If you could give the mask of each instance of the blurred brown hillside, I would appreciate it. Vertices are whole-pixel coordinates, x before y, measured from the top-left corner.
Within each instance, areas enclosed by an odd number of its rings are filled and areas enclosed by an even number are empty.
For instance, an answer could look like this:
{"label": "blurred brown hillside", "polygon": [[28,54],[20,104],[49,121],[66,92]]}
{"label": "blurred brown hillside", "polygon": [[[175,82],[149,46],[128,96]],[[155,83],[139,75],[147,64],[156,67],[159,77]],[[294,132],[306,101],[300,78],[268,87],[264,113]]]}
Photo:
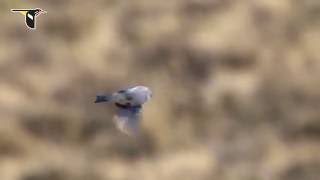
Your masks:
{"label": "blurred brown hillside", "polygon": [[[125,1],[107,0],[58,0],[54,1],[44,0],[25,1],[11,0],[1,0],[0,5],[0,154],[0,180],[175,180],[179,179],[192,180],[320,180],[320,55],[319,51],[320,37],[320,0],[177,0],[166,1],[148,0]],[[118,131],[111,120],[114,110],[111,106],[93,104],[96,93],[106,93],[133,85],[147,85],[154,91],[154,98],[145,107],[143,115],[143,137],[136,139],[127,137]],[[10,12],[11,8],[31,8],[41,7],[49,13],[37,16],[37,30],[33,31],[26,29],[22,15]]]}

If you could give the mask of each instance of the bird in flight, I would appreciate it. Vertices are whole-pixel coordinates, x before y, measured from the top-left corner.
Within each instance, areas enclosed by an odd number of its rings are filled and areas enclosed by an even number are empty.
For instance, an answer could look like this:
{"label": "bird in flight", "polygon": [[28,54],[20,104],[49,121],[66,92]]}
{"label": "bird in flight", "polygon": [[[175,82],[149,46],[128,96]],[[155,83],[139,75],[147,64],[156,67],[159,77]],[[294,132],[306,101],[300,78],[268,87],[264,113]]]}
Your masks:
{"label": "bird in flight", "polygon": [[124,133],[131,136],[135,136],[139,134],[139,127],[141,117],[141,113],[143,104],[150,100],[152,96],[152,92],[148,87],[142,86],[136,86],[131,88],[120,90],[116,92],[109,95],[97,95],[96,98],[95,103],[99,103],[106,102],[113,103],[117,107],[117,111],[113,119],[115,122],[118,129]]}

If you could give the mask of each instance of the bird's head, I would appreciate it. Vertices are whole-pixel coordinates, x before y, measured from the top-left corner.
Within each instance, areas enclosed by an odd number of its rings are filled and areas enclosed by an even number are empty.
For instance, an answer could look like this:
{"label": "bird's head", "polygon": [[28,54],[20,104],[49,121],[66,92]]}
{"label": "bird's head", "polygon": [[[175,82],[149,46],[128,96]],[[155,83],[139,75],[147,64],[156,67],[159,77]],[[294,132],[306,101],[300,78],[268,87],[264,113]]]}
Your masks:
{"label": "bird's head", "polygon": [[143,86],[136,86],[136,88],[135,86],[136,90],[147,95],[149,101],[150,98],[151,100],[152,95],[152,91],[147,87]]}
{"label": "bird's head", "polygon": [[39,8],[36,8],[35,10],[35,14],[38,15],[44,13],[45,13],[47,12]]}

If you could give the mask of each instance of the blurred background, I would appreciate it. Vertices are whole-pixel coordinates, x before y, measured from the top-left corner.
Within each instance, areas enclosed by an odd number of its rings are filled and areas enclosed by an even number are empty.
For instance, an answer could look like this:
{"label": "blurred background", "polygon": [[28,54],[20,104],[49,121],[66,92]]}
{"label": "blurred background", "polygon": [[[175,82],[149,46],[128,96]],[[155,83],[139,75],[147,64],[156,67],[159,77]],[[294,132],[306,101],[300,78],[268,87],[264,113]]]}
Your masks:
{"label": "blurred background", "polygon": [[[211,180],[320,180],[320,55],[318,46],[320,42],[320,0],[172,0],[168,1],[148,0],[125,1],[121,0],[35,0],[31,1],[1,0],[0,7],[0,180],[7,180]],[[110,106],[93,104],[96,94],[111,92],[134,85],[150,86],[155,96],[144,108],[142,126],[143,136],[138,139],[128,137],[117,130],[112,121],[114,109]],[[37,8],[47,10],[47,14],[37,16],[37,30],[26,29],[23,15],[9,11],[13,8]]]}

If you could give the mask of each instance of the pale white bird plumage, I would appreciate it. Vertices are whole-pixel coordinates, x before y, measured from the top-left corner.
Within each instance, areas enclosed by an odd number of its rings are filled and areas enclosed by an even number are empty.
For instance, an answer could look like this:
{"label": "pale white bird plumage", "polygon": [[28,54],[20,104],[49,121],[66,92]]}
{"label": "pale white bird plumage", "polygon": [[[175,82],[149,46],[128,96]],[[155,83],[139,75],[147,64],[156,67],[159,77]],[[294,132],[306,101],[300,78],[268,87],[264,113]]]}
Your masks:
{"label": "pale white bird plumage", "polygon": [[100,96],[95,102],[113,102],[118,107],[116,114],[113,119],[118,129],[124,133],[131,136],[135,136],[139,134],[142,105],[151,99],[152,95],[151,91],[148,87],[142,86],[133,87],[113,93],[111,96],[104,96],[106,97]]}

